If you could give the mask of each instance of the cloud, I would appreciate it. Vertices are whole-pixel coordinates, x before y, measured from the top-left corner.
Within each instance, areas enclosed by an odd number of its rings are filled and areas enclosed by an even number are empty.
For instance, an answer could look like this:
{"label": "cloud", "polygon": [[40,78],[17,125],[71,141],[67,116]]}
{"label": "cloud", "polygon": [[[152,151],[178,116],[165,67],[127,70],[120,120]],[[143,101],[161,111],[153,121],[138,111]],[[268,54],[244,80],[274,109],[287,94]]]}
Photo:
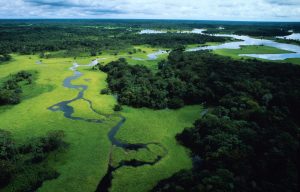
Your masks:
{"label": "cloud", "polygon": [[89,13],[91,15],[96,15],[111,14],[126,14],[126,11],[119,10],[105,9],[89,8],[85,9],[83,9],[83,11]]}
{"label": "cloud", "polygon": [[79,7],[84,6],[79,4],[74,4],[74,3],[70,1],[54,0],[50,1],[52,0],[24,0],[25,3],[28,3],[32,5],[33,6],[41,6],[58,7],[64,7],[68,8],[73,7]]}
{"label": "cloud", "polygon": [[267,0],[267,2],[269,2],[271,4],[283,6],[291,6],[298,5],[298,6],[300,5],[300,1],[298,0]]}
{"label": "cloud", "polygon": [[0,18],[110,18],[153,19],[186,19],[209,20],[259,20],[280,21],[300,21],[300,0],[294,0],[243,0],[169,0],[16,0],[12,1],[0,0]]}

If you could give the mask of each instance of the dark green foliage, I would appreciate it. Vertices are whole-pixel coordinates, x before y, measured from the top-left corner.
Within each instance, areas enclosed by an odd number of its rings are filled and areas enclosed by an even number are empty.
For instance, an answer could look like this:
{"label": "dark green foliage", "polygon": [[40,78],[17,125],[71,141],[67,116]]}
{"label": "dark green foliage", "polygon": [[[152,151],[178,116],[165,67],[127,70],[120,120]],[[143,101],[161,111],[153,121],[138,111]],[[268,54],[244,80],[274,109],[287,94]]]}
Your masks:
{"label": "dark green foliage", "polygon": [[94,50],[93,49],[90,53],[90,56],[97,56],[97,52]]}
{"label": "dark green foliage", "polygon": [[252,22],[245,23],[241,22],[243,23],[232,23],[232,25],[223,25],[224,29],[221,30],[217,28],[207,28],[209,29],[203,33],[207,33],[213,34],[217,33],[221,33],[243,35],[253,36],[260,37],[269,37],[284,36],[289,35],[292,33],[288,31],[293,28],[295,31],[300,30],[300,26],[299,23],[262,23],[264,22],[250,23]]}
{"label": "dark green foliage", "polygon": [[0,55],[0,65],[3,61],[4,62],[11,60],[11,56],[8,54],[2,54],[4,55]]}
{"label": "dark green foliage", "polygon": [[[172,30],[184,31],[199,28],[207,28],[209,33],[229,33],[258,36],[277,36],[289,34],[288,30],[292,29],[296,32],[300,32],[300,27],[299,23],[293,22],[284,23],[276,22],[249,22],[201,21],[149,20],[56,20],[2,20],[0,23],[0,55],[4,55],[13,52],[18,52],[24,54],[38,53],[51,51],[66,50],[66,56],[77,56],[81,53],[85,53],[94,55],[102,50],[110,51],[116,54],[121,50],[131,50],[133,44],[149,44],[155,46],[163,46],[175,48],[178,45],[182,45],[198,43],[204,43],[209,41],[216,42],[222,42],[226,39],[219,37],[214,37],[196,34],[175,34],[145,34],[143,35],[137,34],[141,29]],[[226,29],[219,30],[220,25]]]}
{"label": "dark green foliage", "polygon": [[12,104],[17,104],[19,103],[21,99],[21,95],[22,91],[21,86],[23,84],[31,84],[33,80],[32,73],[24,71],[21,71],[16,74],[12,75],[5,81],[4,81],[0,87],[0,107],[1,105]]}
{"label": "dark green foliage", "polygon": [[26,154],[27,153],[32,153],[32,157],[31,160],[34,164],[40,162],[46,158],[47,153],[54,151],[62,147],[66,147],[66,144],[63,140],[64,136],[64,132],[62,131],[53,131],[47,133],[46,137],[35,138],[30,141],[30,142],[23,145],[19,148],[20,153]]}
{"label": "dark green foliage", "polygon": [[16,177],[12,184],[13,185],[15,190],[21,192],[30,192],[37,191],[37,189],[41,187],[44,181],[49,180],[55,179],[59,177],[59,173],[52,168],[47,166],[41,165],[37,166],[24,166],[23,171],[18,175]]}
{"label": "dark green foliage", "polygon": [[[179,45],[212,42],[223,42],[229,39],[222,37],[216,37],[207,35],[180,33],[154,34],[137,34],[141,29],[176,30],[183,31],[198,28],[207,28],[209,33],[228,33],[258,36],[277,36],[290,34],[288,30],[300,31],[300,27],[299,23],[277,23],[241,22],[227,22],[221,21],[217,22],[199,21],[169,21],[145,20],[141,21],[133,20],[112,20],[108,21],[100,20],[81,20],[76,22],[67,20],[51,21],[24,20],[22,21],[0,21],[0,54],[5,61],[8,53],[17,52],[23,54],[41,53],[54,51],[65,50],[64,57],[78,56],[82,54],[94,56],[105,50],[117,55],[119,51],[124,50],[134,53],[132,45],[149,44],[153,46],[166,47],[174,48]],[[224,30],[219,30],[220,25],[224,27]],[[51,55],[41,54],[46,57]]]}
{"label": "dark green foliage", "polygon": [[218,37],[207,35],[194,34],[184,33],[165,33],[167,34],[161,33],[163,34],[146,34],[138,35],[134,35],[128,37],[131,38],[132,44],[140,45],[141,44],[148,44],[152,46],[166,47],[169,48],[175,48],[179,46],[191,44],[203,44],[207,42],[224,42],[229,39],[222,37]]}
{"label": "dark green foliage", "polygon": [[0,159],[3,160],[9,160],[13,158],[15,154],[15,145],[11,137],[11,134],[9,132],[2,130],[0,130]]}
{"label": "dark green foliage", "polygon": [[0,188],[4,187],[12,181],[14,186],[17,191],[34,191],[42,185],[43,181],[51,179],[57,178],[59,174],[55,170],[48,166],[45,160],[49,154],[49,153],[65,147],[68,145],[63,141],[64,135],[64,131],[54,131],[48,132],[45,137],[34,138],[30,140],[26,143],[18,147],[14,142],[10,133],[6,131],[0,130]]}
{"label": "dark green foliage", "polygon": [[300,40],[287,39],[277,38],[276,41],[282,43],[286,43],[291,44],[300,45]]}
{"label": "dark green foliage", "polygon": [[182,99],[178,98],[172,98],[170,99],[169,99],[168,103],[168,107],[172,109],[176,109],[180,108],[184,106],[184,101]]}
{"label": "dark green foliage", "polygon": [[13,161],[16,154],[16,148],[14,143],[9,132],[1,130],[0,131],[0,188],[8,184],[11,179],[13,175],[14,169]]}
{"label": "dark green foliage", "polygon": [[114,111],[121,111],[122,110],[122,106],[118,104],[114,106]]}
{"label": "dark green foliage", "polygon": [[10,181],[13,175],[14,169],[14,167],[10,161],[6,160],[4,160],[0,159],[0,188],[1,188],[7,185]]}
{"label": "dark green foliage", "polygon": [[47,133],[46,137],[42,137],[40,140],[42,144],[43,148],[43,152],[46,153],[56,150],[60,147],[61,147],[65,146],[65,142],[63,140],[64,136],[65,136],[63,131],[59,130],[60,131],[52,131]]}
{"label": "dark green foliage", "polygon": [[243,29],[235,29],[237,30],[233,33],[240,35],[258,36],[268,36],[266,37],[283,36],[290,35],[290,31],[289,33],[287,29],[286,30],[272,27],[274,28],[265,28],[261,27],[263,28],[248,28],[246,31],[243,27]]}
{"label": "dark green foliage", "polygon": [[194,127],[187,129],[181,134],[176,137],[181,143],[192,150],[194,159],[203,158],[195,162],[194,169],[187,172],[182,172],[167,180],[160,183],[154,191],[270,191],[297,191],[297,151],[299,147],[300,81],[300,67],[295,65],[266,62],[255,60],[246,60],[240,61],[215,55],[208,52],[184,52],[181,47],[171,52],[167,61],[160,63],[160,69],[156,74],[142,66],[129,66],[124,59],[113,62],[100,69],[108,73],[108,81],[110,89],[117,94],[120,103],[135,107],[166,108],[164,107],[177,108],[187,104],[199,104],[205,102],[208,106],[213,107],[213,111],[196,122]]}
{"label": "dark green foliage", "polygon": [[[171,47],[173,48],[179,45],[185,45],[193,43],[220,42],[224,42],[227,38],[219,37],[215,37],[206,35],[194,34],[188,34],[184,33],[180,34],[173,33],[167,34],[146,34],[142,35],[137,33],[140,29],[140,27],[132,31],[120,27],[113,29],[108,29],[107,26],[102,26],[101,29],[97,29],[74,24],[67,27],[58,23],[55,26],[47,24],[39,26],[28,26],[24,27],[14,26],[0,26],[0,54],[4,55],[0,57],[0,61],[10,59],[7,53],[16,52],[23,54],[28,54],[39,53],[41,58],[51,57],[52,54],[46,56],[45,52],[65,50],[63,56],[76,56],[85,53],[91,56],[95,56],[103,50],[109,51],[117,55],[118,52],[122,50],[128,50],[130,54],[134,53],[138,50],[132,50],[132,45],[151,44],[149,45],[164,47]],[[132,24],[128,23],[125,25],[129,26]]]}
{"label": "dark green foliage", "polygon": [[108,80],[110,89],[114,92],[118,94],[118,100],[121,104],[130,105],[137,107],[142,107],[144,106],[152,108],[166,108],[166,100],[165,102],[167,91],[160,91],[166,87],[166,83],[157,79],[157,77],[147,68],[143,66],[131,66],[127,64],[125,59],[121,58],[120,60],[112,62],[106,66],[100,67],[102,71],[109,73]]}
{"label": "dark green foliage", "polygon": [[121,41],[118,37],[119,34],[125,34],[127,33],[125,29],[115,29],[117,30],[105,29],[97,30],[94,28],[87,28],[75,25],[73,26],[66,27],[62,25],[55,26],[47,25],[41,26],[32,26],[22,27],[16,26],[4,27],[0,27],[0,39],[1,43],[0,48],[0,53],[6,53],[17,52],[24,54],[41,53],[40,57],[44,58],[45,54],[43,53],[50,51],[67,50],[67,52],[72,52],[72,54],[65,53],[69,56],[77,56],[77,53],[89,53],[93,55],[102,50],[118,50],[126,48],[131,46],[125,41]]}
{"label": "dark green foliage", "polygon": [[[177,139],[185,146],[191,149],[195,167],[191,170],[179,172],[172,177],[160,182],[152,191],[228,191],[247,191],[251,192],[270,191],[276,192],[287,191],[292,192],[298,190],[298,182],[299,138],[300,130],[299,126],[300,88],[300,67],[295,65],[262,62],[255,60],[238,61],[206,53],[178,53],[170,55],[169,61],[172,61],[172,67],[167,74],[173,74],[180,68],[180,78],[187,79],[186,83],[194,81],[194,88],[190,89],[191,83],[187,89],[194,90],[190,96],[190,103],[197,103],[196,96],[201,100],[206,102],[213,110],[194,123],[194,127],[185,129],[183,133],[177,135]],[[162,72],[169,66],[163,65]]]}
{"label": "dark green foliage", "polygon": [[102,89],[100,93],[103,95],[109,94],[109,89],[105,88],[106,89]]}

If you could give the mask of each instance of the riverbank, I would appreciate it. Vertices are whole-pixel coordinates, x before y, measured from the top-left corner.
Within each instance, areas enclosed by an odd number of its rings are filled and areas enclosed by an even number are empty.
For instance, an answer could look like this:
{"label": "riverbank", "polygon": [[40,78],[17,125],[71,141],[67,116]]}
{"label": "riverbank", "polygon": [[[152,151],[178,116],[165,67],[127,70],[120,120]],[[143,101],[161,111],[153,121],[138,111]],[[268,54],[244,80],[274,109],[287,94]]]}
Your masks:
{"label": "riverbank", "polygon": [[[71,100],[78,94],[78,90],[63,87],[63,82],[66,77],[72,76],[73,72],[69,69],[73,64],[73,58],[59,58],[43,59],[42,64],[38,65],[34,62],[40,58],[34,55],[13,55],[13,60],[7,64],[0,66],[1,78],[20,69],[27,70],[34,70],[38,72],[37,85],[52,85],[54,90],[46,91],[34,97],[25,100],[19,104],[8,109],[4,109],[0,114],[0,127],[11,132],[18,142],[26,141],[30,137],[40,136],[51,130],[61,129],[65,132],[66,140],[70,145],[68,149],[58,154],[51,154],[48,161],[51,166],[61,174],[57,179],[46,181],[38,191],[46,192],[55,190],[59,191],[95,191],[99,182],[105,175],[108,167],[111,144],[107,135],[120,119],[116,118],[108,119],[93,113],[87,103],[80,100],[70,104],[74,109],[74,116],[84,118],[92,118],[106,119],[105,123],[101,124],[90,122],[73,120],[65,118],[62,112],[53,112],[47,109],[53,105],[65,100]],[[165,110],[159,111],[144,109],[125,108],[121,114],[128,119],[115,138],[132,143],[141,142],[160,142],[168,149],[168,155],[156,165],[152,166],[148,165],[136,168],[128,167],[120,169],[115,173],[111,191],[124,191],[124,184],[127,191],[146,191],[150,189],[161,179],[166,178],[182,169],[187,169],[191,167],[191,161],[186,150],[176,142],[175,135],[182,131],[184,127],[191,126],[201,110],[201,106],[192,106],[177,110]],[[79,71],[83,73],[82,77],[72,81],[73,85],[85,85],[89,88],[84,92],[84,97],[93,102],[93,107],[98,113],[112,114],[116,99],[110,95],[99,95],[101,89],[106,88],[106,74],[98,71],[94,71],[89,67],[80,67]],[[142,151],[130,152],[122,151],[118,153],[114,148],[113,157],[117,163],[119,159],[138,158],[142,160],[147,160],[149,156]],[[160,149],[152,146],[154,152],[160,154]],[[9,191],[10,186],[2,191]],[[89,62],[95,58],[91,57]],[[163,121],[160,116],[164,116]],[[177,158],[180,153],[180,159]],[[85,58],[81,61],[89,59]]]}

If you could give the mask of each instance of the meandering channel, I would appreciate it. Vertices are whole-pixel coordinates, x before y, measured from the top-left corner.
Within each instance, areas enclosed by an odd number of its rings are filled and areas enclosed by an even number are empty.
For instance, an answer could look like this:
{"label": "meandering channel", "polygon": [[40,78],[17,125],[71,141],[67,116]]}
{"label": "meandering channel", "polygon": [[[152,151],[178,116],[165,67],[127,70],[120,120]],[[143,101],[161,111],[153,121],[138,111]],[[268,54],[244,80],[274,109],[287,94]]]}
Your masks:
{"label": "meandering channel", "polygon": [[[88,67],[92,67],[98,64],[98,60],[93,60],[89,65],[80,65],[75,62],[70,69],[75,72],[73,75],[64,79],[63,86],[70,89],[75,89],[79,91],[76,97],[70,100],[62,101],[49,107],[48,109],[54,112],[61,111],[64,113],[64,117],[73,120],[80,121],[84,121],[92,123],[102,123],[106,120],[84,118],[80,117],[74,117],[74,108],[69,104],[75,101],[82,99],[88,103],[91,110],[95,113],[106,118],[117,117],[120,119],[116,125],[112,127],[108,134],[108,137],[111,143],[108,168],[106,174],[99,183],[95,192],[105,192],[109,190],[113,177],[114,172],[119,169],[126,166],[137,167],[147,165],[154,165],[166,156],[168,152],[166,148],[162,144],[154,142],[150,143],[128,143],[118,140],[115,136],[126,121],[125,117],[118,113],[112,114],[103,114],[96,111],[93,107],[93,102],[85,98],[84,99],[84,94],[88,87],[87,85],[75,85],[71,82],[85,75],[76,69],[83,66]],[[272,60],[283,60],[289,58],[300,58],[300,46],[276,42],[271,40],[257,39],[246,36],[233,35],[229,34],[218,34],[214,36],[230,37],[241,41],[224,43],[219,45],[199,47],[186,50],[187,51],[209,50],[224,49],[240,49],[244,45],[262,45],[269,46],[293,52],[294,53],[274,54],[244,54],[239,56],[246,56]],[[150,151],[149,145],[155,145],[159,147],[163,150],[163,153],[158,155],[153,161],[141,161],[136,159],[120,161],[117,166],[112,165],[112,146],[118,147],[124,150],[130,150],[137,151],[143,149]],[[149,60],[156,60],[160,55],[169,53],[163,49],[148,55],[148,59]],[[141,34],[150,33],[163,33],[163,32],[151,30],[145,30],[141,32]],[[205,29],[195,29],[189,33],[197,33],[202,34]],[[133,58],[136,60],[147,60],[147,59]],[[183,33],[188,33],[185,30]]]}
{"label": "meandering channel", "polygon": [[[98,64],[98,60],[94,60],[93,62],[87,65],[80,65],[75,62],[70,69],[75,72],[72,76],[65,78],[63,82],[63,86],[70,89],[75,89],[79,91],[76,97],[70,100],[62,101],[49,107],[48,109],[54,112],[62,111],[64,113],[64,117],[73,120],[80,121],[84,121],[92,123],[103,123],[105,120],[96,119],[92,119],[77,117],[73,117],[74,109],[70,104],[75,101],[82,99],[89,103],[90,109],[94,112],[106,118],[117,117],[121,120],[113,127],[111,129],[108,134],[108,137],[111,143],[111,147],[109,157],[109,162],[108,169],[106,174],[99,183],[97,187],[96,192],[105,192],[109,190],[113,177],[113,172],[125,166],[138,167],[146,165],[154,165],[166,156],[168,152],[166,148],[162,144],[154,142],[146,143],[128,143],[118,140],[115,136],[126,121],[126,118],[120,114],[103,114],[96,111],[93,107],[92,101],[84,98],[84,94],[88,87],[87,85],[75,85],[71,82],[78,79],[84,75],[84,74],[78,71],[77,68],[83,66],[87,66],[91,67]],[[119,162],[117,166],[112,165],[112,146],[118,147],[124,150],[130,150],[137,151],[143,149],[150,151],[149,145],[156,145],[162,149],[163,153],[158,155],[153,161],[141,161],[136,159],[128,160],[123,160]]]}

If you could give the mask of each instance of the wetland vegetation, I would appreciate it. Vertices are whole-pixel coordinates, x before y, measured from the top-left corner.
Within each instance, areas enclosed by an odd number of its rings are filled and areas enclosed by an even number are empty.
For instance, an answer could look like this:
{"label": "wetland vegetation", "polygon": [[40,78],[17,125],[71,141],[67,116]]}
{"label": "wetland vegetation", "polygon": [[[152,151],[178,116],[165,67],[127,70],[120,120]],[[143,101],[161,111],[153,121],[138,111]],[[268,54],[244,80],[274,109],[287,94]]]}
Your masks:
{"label": "wetland vegetation", "polygon": [[[276,191],[298,191],[300,112],[300,57],[273,61],[241,55],[250,54],[295,54],[284,47],[251,44],[240,46],[236,49],[190,50],[198,47],[217,46],[242,41],[223,34],[247,35],[281,42],[298,46],[299,41],[275,38],[279,36],[285,36],[300,30],[300,23],[279,23],[141,20],[0,20],[0,191],[17,191],[21,192],[84,191],[138,192],[151,191],[199,191],[203,192],[226,191]],[[149,29],[167,33],[142,34],[138,32]]]}

